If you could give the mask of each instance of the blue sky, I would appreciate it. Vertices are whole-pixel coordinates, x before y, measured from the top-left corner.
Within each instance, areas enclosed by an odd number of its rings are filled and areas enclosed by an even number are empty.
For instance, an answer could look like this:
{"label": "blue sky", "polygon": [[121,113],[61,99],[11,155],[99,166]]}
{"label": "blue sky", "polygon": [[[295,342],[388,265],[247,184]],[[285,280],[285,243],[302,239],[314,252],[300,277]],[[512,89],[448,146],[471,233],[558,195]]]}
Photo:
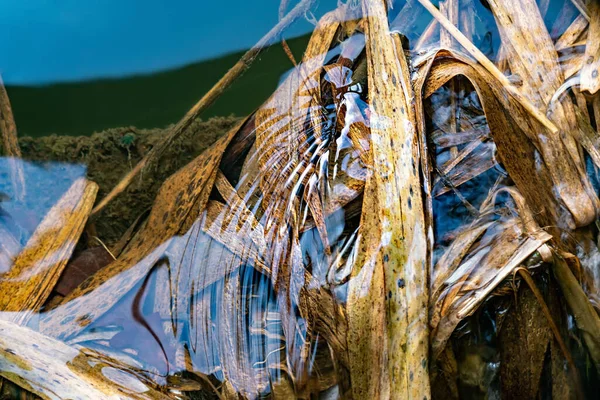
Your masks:
{"label": "blue sky", "polygon": [[[0,0],[0,71],[6,84],[34,85],[112,77],[119,77],[162,70],[176,67],[252,46],[278,21],[279,0],[39,0]],[[305,19],[298,22],[285,33],[288,38],[311,31],[311,26]],[[336,5],[334,0],[321,0],[315,13],[319,15]],[[298,0],[290,0],[290,9]]]}

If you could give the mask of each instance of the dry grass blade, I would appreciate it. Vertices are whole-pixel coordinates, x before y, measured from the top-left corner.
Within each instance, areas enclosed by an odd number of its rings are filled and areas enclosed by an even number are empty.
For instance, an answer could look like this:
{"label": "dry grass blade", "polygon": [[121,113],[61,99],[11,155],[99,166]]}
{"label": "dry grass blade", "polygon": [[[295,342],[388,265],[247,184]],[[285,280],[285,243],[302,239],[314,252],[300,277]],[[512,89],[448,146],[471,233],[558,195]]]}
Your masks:
{"label": "dry grass blade", "polygon": [[10,162],[11,175],[11,179],[15,196],[18,201],[23,201],[25,197],[25,182],[23,169],[20,161],[21,153],[17,138],[17,131],[11,106],[6,89],[0,76],[0,133],[2,134],[3,146],[5,154],[11,158]]}
{"label": "dry grass blade", "polygon": [[64,269],[83,230],[96,196],[98,186],[94,183],[80,177],[49,212],[36,230],[24,249],[16,258],[10,270],[6,273],[0,275],[0,310],[19,312],[14,319],[22,323],[26,323],[33,313],[37,312],[47,299]]}
{"label": "dry grass blade", "polygon": [[103,400],[108,399],[120,399],[124,396],[133,399],[169,399],[168,396],[154,389],[130,371],[113,367],[119,362],[103,361],[86,355],[81,351],[62,342],[40,334],[30,329],[0,319],[0,375],[44,399]]}
{"label": "dry grass blade", "polygon": [[363,11],[367,18],[366,33],[369,91],[371,110],[371,150],[373,154],[373,171],[366,183],[357,255],[350,285],[347,304],[349,368],[354,398],[429,398],[430,393],[427,365],[428,353],[425,344],[428,335],[426,305],[428,297],[426,260],[427,246],[420,177],[418,171],[420,162],[415,122],[408,118],[412,114],[410,99],[405,96],[404,88],[411,88],[410,79],[403,71],[397,59],[403,58],[390,34],[384,1],[363,1]]}
{"label": "dry grass blade", "polygon": [[124,191],[138,174],[158,159],[164,151],[167,148],[186,130],[195,119],[223,93],[225,89],[231,85],[244,71],[246,71],[262,50],[275,38],[279,36],[284,29],[309,10],[314,0],[302,0],[274,27],[254,46],[244,54],[240,60],[214,85],[212,89],[203,96],[170,131],[166,134],[161,142],[155,145],[152,149],[119,183],[93,210],[93,215],[102,210],[110,201]]}
{"label": "dry grass blade", "polygon": [[584,59],[585,63],[581,71],[581,91],[593,95],[597,93],[600,88],[600,75],[599,71],[600,67],[600,4],[596,1],[592,1],[589,3],[590,21],[590,26],[588,34]]}
{"label": "dry grass blade", "polygon": [[447,29],[458,42],[501,83],[505,90],[510,94],[536,119],[544,126],[552,132],[558,133],[558,128],[536,107],[516,89],[508,79],[493,63],[446,18],[440,12],[429,0],[418,0],[440,23],[446,29]]}

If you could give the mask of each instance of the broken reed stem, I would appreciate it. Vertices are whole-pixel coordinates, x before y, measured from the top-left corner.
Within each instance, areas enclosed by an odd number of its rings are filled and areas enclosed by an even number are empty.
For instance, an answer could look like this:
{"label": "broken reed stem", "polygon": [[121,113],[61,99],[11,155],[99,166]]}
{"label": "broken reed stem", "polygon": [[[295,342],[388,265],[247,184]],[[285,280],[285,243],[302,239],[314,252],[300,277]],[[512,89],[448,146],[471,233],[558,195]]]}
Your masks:
{"label": "broken reed stem", "polygon": [[262,50],[286,28],[308,10],[315,0],[302,0],[275,26],[255,45],[243,55],[239,61],[188,111],[185,115],[165,136],[158,144],[151,149],[148,153],[102,200],[92,211],[92,216],[100,211],[112,200],[125,190],[139,173],[158,159],[165,150],[190,126],[192,122],[218,98],[240,75],[247,70]]}
{"label": "broken reed stem", "polygon": [[558,133],[558,128],[523,95],[516,89],[502,72],[454,25],[428,0],[418,0],[440,23],[479,63],[501,83],[507,92],[511,95],[537,120],[548,129],[554,133]]}
{"label": "broken reed stem", "polygon": [[553,334],[571,370],[572,376],[578,393],[582,393],[581,381],[578,372],[577,368],[571,354],[561,336],[559,330],[545,301],[542,295],[527,269],[523,267],[519,267],[517,271],[527,284],[539,303],[546,318]]}
{"label": "broken reed stem", "polygon": [[2,136],[4,150],[6,155],[12,159],[9,162],[11,173],[11,179],[15,198],[19,201],[23,201],[25,196],[25,184],[24,173],[20,162],[21,152],[18,143],[16,126],[9,98],[5,86],[0,76],[0,129]]}

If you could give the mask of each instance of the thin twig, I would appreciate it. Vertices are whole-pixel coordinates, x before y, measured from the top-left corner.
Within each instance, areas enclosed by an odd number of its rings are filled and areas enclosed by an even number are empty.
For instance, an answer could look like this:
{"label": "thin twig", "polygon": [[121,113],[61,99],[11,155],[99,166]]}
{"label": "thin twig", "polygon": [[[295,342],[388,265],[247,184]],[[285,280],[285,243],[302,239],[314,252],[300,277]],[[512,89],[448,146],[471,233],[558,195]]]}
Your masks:
{"label": "thin twig", "polygon": [[0,129],[2,136],[4,150],[6,155],[11,158],[9,161],[11,173],[11,179],[15,198],[19,201],[23,201],[25,196],[25,182],[23,168],[20,160],[21,156],[21,151],[18,143],[16,126],[11,106],[7,92],[1,77],[0,78]]}
{"label": "thin twig", "polygon": [[558,133],[558,128],[539,110],[523,95],[515,88],[504,74],[455,26],[428,0],[418,0],[440,23],[486,70],[502,83],[503,87],[535,118],[544,126],[554,133]]}
{"label": "thin twig", "polygon": [[157,145],[152,148],[149,152],[112,190],[93,210],[91,214],[95,214],[102,210],[108,203],[125,190],[139,173],[158,159],[161,155],[191,124],[199,115],[199,114],[205,110],[244,72],[249,68],[252,63],[263,49],[270,44],[272,40],[280,35],[283,30],[300,17],[311,7],[315,0],[301,0],[293,9],[254,46],[244,54],[240,60],[188,111],[185,115],[165,136]]}

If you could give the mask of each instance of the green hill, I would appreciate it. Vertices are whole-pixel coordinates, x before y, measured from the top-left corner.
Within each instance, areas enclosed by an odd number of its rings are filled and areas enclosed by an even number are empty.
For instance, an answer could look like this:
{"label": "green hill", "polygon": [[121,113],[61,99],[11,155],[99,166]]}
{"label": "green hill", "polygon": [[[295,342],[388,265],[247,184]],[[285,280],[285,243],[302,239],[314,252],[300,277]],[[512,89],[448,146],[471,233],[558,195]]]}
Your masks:
{"label": "green hill", "polygon": [[[136,76],[119,79],[105,79],[93,81],[57,84],[37,87],[21,86],[7,86],[20,136],[41,136],[53,133],[67,135],[86,135],[109,128],[132,125],[141,128],[163,127],[176,121],[233,66],[244,52],[239,52],[175,69],[148,75]],[[227,90],[215,104],[202,115],[203,119],[213,116],[237,115],[244,116],[256,109],[275,89],[282,74],[293,66],[277,43],[263,51],[252,67]],[[287,41],[298,60],[308,42],[308,35]]]}

